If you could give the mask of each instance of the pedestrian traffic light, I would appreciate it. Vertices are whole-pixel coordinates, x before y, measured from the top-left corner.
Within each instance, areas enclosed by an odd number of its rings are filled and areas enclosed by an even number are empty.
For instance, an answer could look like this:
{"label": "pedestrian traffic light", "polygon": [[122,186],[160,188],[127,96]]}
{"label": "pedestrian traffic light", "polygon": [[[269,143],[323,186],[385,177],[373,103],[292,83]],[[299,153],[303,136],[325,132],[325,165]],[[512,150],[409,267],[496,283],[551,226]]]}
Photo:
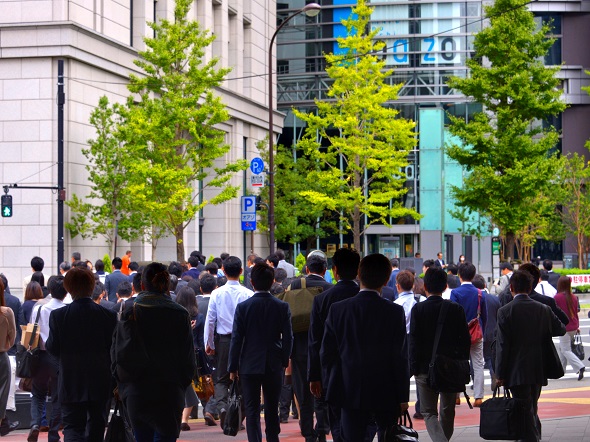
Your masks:
{"label": "pedestrian traffic light", "polygon": [[261,198],[258,194],[256,197],[255,203],[256,201],[256,210],[261,210],[262,208],[262,203]]}
{"label": "pedestrian traffic light", "polygon": [[1,207],[2,217],[12,217],[12,196],[7,194],[1,196]]}

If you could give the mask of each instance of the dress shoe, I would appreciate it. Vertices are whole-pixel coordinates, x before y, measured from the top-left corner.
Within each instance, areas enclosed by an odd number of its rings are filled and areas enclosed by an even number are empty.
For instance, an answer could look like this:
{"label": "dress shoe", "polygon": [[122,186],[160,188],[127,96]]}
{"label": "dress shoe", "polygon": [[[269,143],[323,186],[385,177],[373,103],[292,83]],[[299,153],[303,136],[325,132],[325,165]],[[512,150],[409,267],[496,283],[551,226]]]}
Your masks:
{"label": "dress shoe", "polygon": [[473,407],[481,407],[481,406],[483,402],[484,401],[480,398],[477,399],[476,398],[473,404]]}
{"label": "dress shoe", "polygon": [[217,424],[215,420],[213,415],[209,412],[205,412],[204,415],[204,419],[207,426],[216,426]]}
{"label": "dress shoe", "polygon": [[225,409],[221,409],[220,412],[220,425],[223,431],[226,415],[226,411]]}
{"label": "dress shoe", "polygon": [[288,418],[280,418],[280,422],[281,424],[285,424],[288,423]]}
{"label": "dress shoe", "polygon": [[578,381],[582,380],[584,376],[585,367],[584,367],[580,369],[578,373]]}
{"label": "dress shoe", "polygon": [[37,442],[39,434],[39,426],[35,425],[33,425],[30,430],[27,438],[27,442]]}
{"label": "dress shoe", "polygon": [[417,413],[414,413],[413,418],[414,416],[414,419],[422,420],[424,419],[423,415],[419,412],[415,412]]}
{"label": "dress shoe", "polygon": [[49,430],[49,426],[42,426],[44,425],[40,426],[39,431],[42,432],[48,432]]}
{"label": "dress shoe", "polygon": [[18,428],[19,424],[19,420],[11,423],[7,418],[4,418],[0,423],[0,436],[4,436],[8,434],[12,431]]}
{"label": "dress shoe", "polygon": [[190,431],[190,426],[186,423],[182,422],[184,423],[181,423],[180,430],[183,431]]}

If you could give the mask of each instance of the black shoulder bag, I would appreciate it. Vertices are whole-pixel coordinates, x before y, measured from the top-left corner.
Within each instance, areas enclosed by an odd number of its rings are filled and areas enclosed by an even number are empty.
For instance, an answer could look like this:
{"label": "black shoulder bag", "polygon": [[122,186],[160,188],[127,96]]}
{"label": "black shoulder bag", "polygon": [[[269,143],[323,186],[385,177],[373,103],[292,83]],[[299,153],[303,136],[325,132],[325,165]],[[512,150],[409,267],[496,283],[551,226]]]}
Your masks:
{"label": "black shoulder bag", "polygon": [[38,334],[38,324],[42,307],[40,306],[37,313],[30,340],[26,347],[20,343],[17,343],[16,360],[16,376],[20,378],[33,378],[37,372],[40,364],[40,354],[41,350],[39,346],[32,348],[35,340]]}
{"label": "black shoulder bag", "polygon": [[470,408],[473,408],[469,400],[469,396],[467,395],[465,386],[470,380],[469,359],[463,360],[456,359],[443,355],[437,353],[442,329],[449,306],[449,301],[443,300],[438,319],[431,359],[429,366],[428,379],[428,385],[437,392],[452,393],[463,392]]}

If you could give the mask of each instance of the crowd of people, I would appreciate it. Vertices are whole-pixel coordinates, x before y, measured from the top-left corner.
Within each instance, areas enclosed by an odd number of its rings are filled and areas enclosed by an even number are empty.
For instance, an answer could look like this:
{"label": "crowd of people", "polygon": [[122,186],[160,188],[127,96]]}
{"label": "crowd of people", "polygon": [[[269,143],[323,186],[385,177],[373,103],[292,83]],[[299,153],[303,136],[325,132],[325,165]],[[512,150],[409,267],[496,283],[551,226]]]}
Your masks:
{"label": "crowd of people", "polygon": [[[118,400],[137,441],[175,441],[182,431],[190,431],[189,419],[196,416],[200,401],[205,425],[225,427],[232,384],[240,385],[243,413],[248,441],[262,441],[260,413],[264,408],[265,440],[278,442],[281,423],[287,423],[292,406],[305,442],[323,442],[330,433],[333,441],[372,441],[376,434],[382,441],[401,415],[408,412],[411,376],[415,377],[417,396],[414,418],[423,419],[433,442],[451,440],[456,406],[461,404],[460,391],[440,392],[428,377],[434,354],[471,362],[474,406],[481,407],[484,396],[484,368],[489,369],[493,388],[504,386],[527,404],[526,441],[539,441],[542,433],[536,407],[542,386],[569,363],[583,380],[585,365],[570,350],[571,337],[579,330],[578,305],[568,277],[556,277],[547,260],[542,271],[533,263],[523,264],[516,272],[508,262],[501,265],[502,276],[492,291],[487,291],[485,280],[464,257],[458,264],[446,264],[441,255],[425,262],[420,277],[413,268],[399,269],[399,261],[375,253],[362,258],[353,250],[345,248],[335,251],[329,279],[327,256],[318,250],[309,254],[302,274],[286,261],[282,250],[263,258],[251,253],[244,265],[238,257],[222,254],[209,263],[199,251],[192,252],[186,263],[151,263],[143,267],[131,259],[131,251],[112,260],[113,271],[106,274],[102,260],[92,263],[74,252],[71,262],[60,263],[60,275],[46,276],[42,257],[31,259],[31,273],[24,281],[24,303],[11,294],[6,276],[0,275],[0,435],[6,435],[18,425],[5,417],[12,379],[9,356],[14,356],[22,325],[37,322],[40,333],[40,365],[31,381],[31,425],[26,441],[37,442],[40,433],[47,430],[49,442],[59,442],[62,427],[65,441],[102,441],[110,409]],[[202,374],[212,374],[214,395],[198,398],[193,387]],[[298,293],[314,293],[309,304],[287,304],[284,292]],[[293,328],[292,315],[299,315],[310,316],[304,328]],[[482,334],[474,336],[470,330],[476,322]],[[561,336],[557,354],[551,337]],[[51,414],[46,411],[46,397],[51,396]]]}

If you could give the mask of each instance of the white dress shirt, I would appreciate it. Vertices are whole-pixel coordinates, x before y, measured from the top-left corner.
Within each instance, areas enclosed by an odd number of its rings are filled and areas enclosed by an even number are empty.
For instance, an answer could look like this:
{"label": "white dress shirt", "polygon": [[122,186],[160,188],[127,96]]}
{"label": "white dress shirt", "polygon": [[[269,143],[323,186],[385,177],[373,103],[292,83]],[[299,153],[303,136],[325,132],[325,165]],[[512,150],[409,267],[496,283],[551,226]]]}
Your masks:
{"label": "white dress shirt", "polygon": [[[403,307],[406,319],[406,333],[409,334],[410,330],[411,311],[414,305],[417,303],[412,292],[402,292],[394,302],[399,305]],[[426,298],[420,295],[420,300],[421,302]]]}
{"label": "white dress shirt", "polygon": [[39,308],[41,308],[38,325],[41,339],[40,344],[42,350],[45,350],[45,342],[47,342],[48,337],[50,328],[49,327],[49,319],[51,312],[58,309],[67,306],[63,301],[53,298],[48,302],[44,304],[35,305],[32,311],[31,318],[31,322],[34,323],[38,312]]}
{"label": "white dress shirt", "polygon": [[247,299],[253,295],[252,291],[241,285],[238,281],[229,280],[226,284],[214,290],[211,294],[205,323],[204,338],[205,347],[209,346],[211,349],[215,349],[214,336],[215,331],[220,335],[226,335],[232,333],[234,316],[237,304]]}
{"label": "white dress shirt", "polygon": [[542,281],[535,287],[535,291],[540,294],[551,297],[552,299],[557,294],[557,290],[547,281]]}

